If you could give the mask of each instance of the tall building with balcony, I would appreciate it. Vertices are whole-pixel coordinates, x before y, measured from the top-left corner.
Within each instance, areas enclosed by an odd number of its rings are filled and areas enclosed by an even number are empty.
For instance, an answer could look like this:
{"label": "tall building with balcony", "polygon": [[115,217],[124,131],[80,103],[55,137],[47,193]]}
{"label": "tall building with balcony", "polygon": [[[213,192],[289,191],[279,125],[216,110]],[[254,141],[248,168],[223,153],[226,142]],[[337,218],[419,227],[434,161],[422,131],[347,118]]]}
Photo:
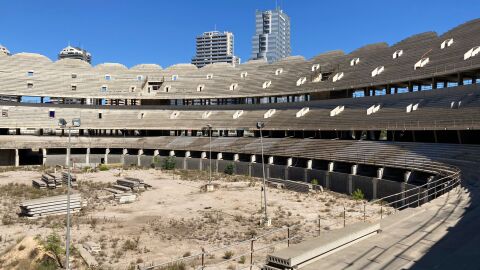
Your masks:
{"label": "tall building with balcony", "polygon": [[196,54],[191,63],[199,68],[212,63],[224,62],[236,65],[240,63],[240,58],[234,55],[234,35],[230,32],[226,32],[213,31],[209,32],[204,32],[203,34],[196,37]]}
{"label": "tall building with balcony", "polygon": [[256,29],[255,34],[252,39],[252,52],[251,59],[266,59],[269,63],[274,62],[286,57],[290,56],[291,52],[290,37],[290,17],[280,9],[278,9],[265,11],[256,11]]}

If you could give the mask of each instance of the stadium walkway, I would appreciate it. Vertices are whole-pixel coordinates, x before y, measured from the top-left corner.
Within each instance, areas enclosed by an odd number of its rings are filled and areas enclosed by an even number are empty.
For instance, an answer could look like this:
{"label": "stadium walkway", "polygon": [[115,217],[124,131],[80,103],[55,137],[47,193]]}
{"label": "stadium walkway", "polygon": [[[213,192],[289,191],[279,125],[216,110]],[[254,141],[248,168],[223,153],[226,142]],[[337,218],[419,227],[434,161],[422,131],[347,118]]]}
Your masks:
{"label": "stadium walkway", "polygon": [[430,269],[480,269],[480,212],[478,195],[480,195],[478,176],[478,164],[469,164],[468,168],[463,170],[464,178],[464,187],[452,191],[423,206],[415,215],[400,222],[383,228],[381,233],[332,254],[302,268],[306,270],[333,269],[419,269],[423,270]]}

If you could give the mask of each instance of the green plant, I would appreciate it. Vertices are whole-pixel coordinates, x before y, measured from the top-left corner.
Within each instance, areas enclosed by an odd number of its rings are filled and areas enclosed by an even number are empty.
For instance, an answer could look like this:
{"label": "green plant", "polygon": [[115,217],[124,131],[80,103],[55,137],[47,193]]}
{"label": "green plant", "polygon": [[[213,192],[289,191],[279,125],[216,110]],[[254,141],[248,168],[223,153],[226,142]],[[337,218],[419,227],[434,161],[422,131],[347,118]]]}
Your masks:
{"label": "green plant", "polygon": [[244,264],[246,261],[246,257],[245,256],[241,256],[239,259],[239,263],[242,264]]}
{"label": "green plant", "polygon": [[314,185],[319,185],[319,181],[315,178],[311,180],[311,184]]}
{"label": "green plant", "polygon": [[356,200],[363,200],[364,198],[364,193],[362,192],[363,191],[357,188],[352,194],[353,199]]}
{"label": "green plant", "polygon": [[173,156],[169,156],[163,160],[162,169],[168,170],[172,170],[175,169],[176,164],[175,161],[175,157]]}
{"label": "green plant", "polygon": [[226,251],[224,254],[223,258],[229,260],[227,259],[231,259],[233,257],[234,253],[233,251]]}
{"label": "green plant", "polygon": [[227,164],[224,170],[224,173],[228,175],[232,175],[234,174],[234,170],[235,168],[233,163],[228,163],[230,164]]}
{"label": "green plant", "polygon": [[100,164],[99,166],[99,170],[102,171],[108,171],[109,170],[108,166],[104,164]]}
{"label": "green plant", "polygon": [[62,258],[61,257],[65,252],[64,248],[62,247],[64,246],[60,237],[56,232],[52,232],[51,234],[47,236],[46,241],[43,243],[45,250],[51,252],[55,257],[56,262],[57,262],[61,269],[62,268],[63,268]]}

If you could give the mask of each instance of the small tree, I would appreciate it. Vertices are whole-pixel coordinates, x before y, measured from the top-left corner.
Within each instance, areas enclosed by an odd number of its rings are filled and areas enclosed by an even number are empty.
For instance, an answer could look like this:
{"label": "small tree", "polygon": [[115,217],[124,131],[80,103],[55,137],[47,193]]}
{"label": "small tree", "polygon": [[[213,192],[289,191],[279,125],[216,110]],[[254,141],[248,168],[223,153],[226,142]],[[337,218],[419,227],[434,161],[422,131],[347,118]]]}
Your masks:
{"label": "small tree", "polygon": [[175,169],[176,164],[175,161],[175,157],[171,156],[169,156],[163,160],[162,169],[168,170],[172,170]]}
{"label": "small tree", "polygon": [[60,237],[56,232],[52,232],[51,234],[47,236],[44,246],[45,250],[51,252],[55,257],[55,259],[61,268],[63,268],[62,258],[61,257],[65,252],[62,241]]}
{"label": "small tree", "polygon": [[315,178],[311,180],[311,184],[314,185],[319,185],[319,181]]}
{"label": "small tree", "polygon": [[356,200],[363,200],[364,198],[364,194],[358,187],[352,194],[353,199]]}
{"label": "small tree", "polygon": [[229,175],[233,175],[234,171],[234,164],[232,163],[228,163],[230,164],[227,164],[224,170],[224,173]]}

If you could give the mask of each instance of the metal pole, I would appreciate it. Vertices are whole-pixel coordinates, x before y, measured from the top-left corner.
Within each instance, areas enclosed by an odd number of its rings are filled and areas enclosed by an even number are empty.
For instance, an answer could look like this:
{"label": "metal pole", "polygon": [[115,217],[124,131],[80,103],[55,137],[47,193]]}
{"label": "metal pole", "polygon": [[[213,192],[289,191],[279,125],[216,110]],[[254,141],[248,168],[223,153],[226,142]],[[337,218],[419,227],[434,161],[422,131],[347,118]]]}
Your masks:
{"label": "metal pole", "polygon": [[67,147],[68,151],[67,164],[67,171],[68,175],[67,186],[67,223],[66,244],[66,261],[65,265],[67,270],[71,269],[70,268],[69,264],[70,242],[70,198],[71,176],[71,172],[70,168],[71,158],[71,127],[68,128],[69,134],[68,143]]}
{"label": "metal pole", "polygon": [[321,217],[319,214],[318,219],[318,225],[319,233],[318,233],[320,237],[321,233]]}
{"label": "metal pole", "polygon": [[256,240],[252,239],[251,242],[250,263],[250,270],[252,270],[253,265],[253,261],[254,247],[254,241]]}
{"label": "metal pole", "polygon": [[364,210],[363,208],[364,216],[364,222],[366,222],[366,202],[364,202],[364,208],[363,206]]}
{"label": "metal pole", "polygon": [[343,220],[344,226],[343,227],[347,226],[346,225],[346,210],[344,205],[343,209],[344,207],[343,214]]}
{"label": "metal pole", "polygon": [[264,204],[264,208],[265,222],[268,222],[267,205],[267,199],[266,194],[267,196],[266,189],[266,184],[265,171],[264,156],[263,139],[262,128],[260,128],[260,132],[261,150],[262,165],[263,179],[263,190]]}
{"label": "metal pole", "polygon": [[290,245],[290,227],[287,227],[287,247],[291,246]]}
{"label": "metal pole", "polygon": [[212,127],[210,125],[209,127],[209,168],[210,166],[209,171],[209,184],[211,184],[212,178],[212,165],[211,148],[212,131]]}

